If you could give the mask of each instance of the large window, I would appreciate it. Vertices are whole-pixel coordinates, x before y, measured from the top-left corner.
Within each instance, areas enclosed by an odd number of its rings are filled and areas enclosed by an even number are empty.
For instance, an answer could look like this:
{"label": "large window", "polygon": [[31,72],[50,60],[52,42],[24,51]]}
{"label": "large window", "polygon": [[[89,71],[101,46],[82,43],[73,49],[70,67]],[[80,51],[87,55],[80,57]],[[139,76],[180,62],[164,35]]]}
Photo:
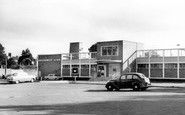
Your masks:
{"label": "large window", "polygon": [[180,63],[180,69],[185,69],[185,63]]}
{"label": "large window", "polygon": [[151,64],[151,69],[161,69],[163,67],[162,64]]}
{"label": "large window", "polygon": [[102,56],[118,56],[118,46],[103,46],[101,50],[102,50]]}
{"label": "large window", "polygon": [[89,65],[81,65],[81,68],[84,69],[89,69]]}
{"label": "large window", "polygon": [[63,65],[63,69],[69,69],[70,67],[70,65]]}
{"label": "large window", "polygon": [[148,64],[138,64],[138,69],[148,69]]}

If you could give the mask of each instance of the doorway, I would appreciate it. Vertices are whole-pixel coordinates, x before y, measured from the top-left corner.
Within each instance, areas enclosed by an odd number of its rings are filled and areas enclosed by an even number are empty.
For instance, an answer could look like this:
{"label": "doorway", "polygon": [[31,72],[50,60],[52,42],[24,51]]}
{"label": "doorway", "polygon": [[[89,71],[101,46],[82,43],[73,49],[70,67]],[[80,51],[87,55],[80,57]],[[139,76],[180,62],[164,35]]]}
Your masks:
{"label": "doorway", "polygon": [[106,65],[98,65],[97,68],[97,77],[106,77]]}

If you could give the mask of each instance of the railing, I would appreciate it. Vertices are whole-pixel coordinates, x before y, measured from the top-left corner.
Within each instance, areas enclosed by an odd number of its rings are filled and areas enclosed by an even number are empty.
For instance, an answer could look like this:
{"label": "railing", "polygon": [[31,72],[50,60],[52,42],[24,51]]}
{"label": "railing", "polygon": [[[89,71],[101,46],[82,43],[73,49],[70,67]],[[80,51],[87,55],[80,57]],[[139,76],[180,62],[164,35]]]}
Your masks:
{"label": "railing", "polygon": [[129,73],[131,71],[130,64],[134,63],[132,62],[136,60],[137,56],[137,51],[135,51],[128,59],[123,62],[123,70],[124,72],[127,68]]}
{"label": "railing", "polygon": [[150,57],[148,56],[153,57],[172,57],[185,56],[185,49],[183,48],[179,48],[181,49],[157,49],[145,50],[141,50],[137,51],[137,57],[139,58]]}
{"label": "railing", "polygon": [[96,59],[97,57],[97,52],[86,52],[84,53],[66,53],[62,54],[62,60],[69,60],[82,59]]}

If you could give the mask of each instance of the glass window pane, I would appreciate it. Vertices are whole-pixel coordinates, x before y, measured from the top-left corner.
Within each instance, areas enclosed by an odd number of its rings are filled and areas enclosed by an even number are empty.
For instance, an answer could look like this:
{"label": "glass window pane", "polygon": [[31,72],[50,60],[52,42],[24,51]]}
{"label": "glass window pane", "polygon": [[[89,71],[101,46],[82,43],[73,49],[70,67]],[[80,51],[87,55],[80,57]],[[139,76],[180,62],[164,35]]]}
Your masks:
{"label": "glass window pane", "polygon": [[138,68],[141,69],[148,69],[148,64],[138,64]]}
{"label": "glass window pane", "polygon": [[81,65],[81,68],[86,69],[90,68],[89,67],[89,65]]}
{"label": "glass window pane", "polygon": [[118,46],[105,46],[103,47],[102,48],[102,55],[105,56],[111,56],[118,55]]}
{"label": "glass window pane", "polygon": [[122,79],[126,79],[126,75],[122,75],[121,78]]}
{"label": "glass window pane", "polygon": [[138,79],[138,76],[137,75],[133,75],[133,79]]}
{"label": "glass window pane", "polygon": [[154,69],[161,69],[162,68],[162,64],[151,64],[151,68]]}
{"label": "glass window pane", "polygon": [[73,68],[79,68],[79,65],[72,65]]}
{"label": "glass window pane", "polygon": [[127,75],[127,79],[132,79],[132,75]]}
{"label": "glass window pane", "polygon": [[118,48],[117,47],[113,47],[113,55],[118,55]]}
{"label": "glass window pane", "polygon": [[181,70],[183,68],[184,70],[185,66],[185,63],[181,63],[180,66]]}
{"label": "glass window pane", "polygon": [[112,55],[112,47],[108,47],[108,55]]}
{"label": "glass window pane", "polygon": [[167,63],[166,65],[165,63],[165,68],[168,69],[173,69],[177,68],[177,64],[175,63]]}
{"label": "glass window pane", "polygon": [[106,47],[102,47],[102,55],[107,55],[107,52]]}
{"label": "glass window pane", "polygon": [[67,69],[70,68],[70,65],[63,65],[63,68]]}

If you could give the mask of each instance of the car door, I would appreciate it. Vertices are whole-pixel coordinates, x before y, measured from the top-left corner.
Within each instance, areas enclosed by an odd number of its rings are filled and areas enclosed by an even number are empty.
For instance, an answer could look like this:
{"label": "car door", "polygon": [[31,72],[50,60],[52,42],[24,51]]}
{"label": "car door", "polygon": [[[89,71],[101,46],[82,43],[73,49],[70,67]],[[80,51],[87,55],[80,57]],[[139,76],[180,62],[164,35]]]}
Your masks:
{"label": "car door", "polygon": [[122,75],[120,78],[119,84],[120,88],[125,88],[126,86],[126,75]]}
{"label": "car door", "polygon": [[126,88],[131,88],[132,86],[133,79],[133,75],[132,74],[128,74],[126,77],[125,89]]}

